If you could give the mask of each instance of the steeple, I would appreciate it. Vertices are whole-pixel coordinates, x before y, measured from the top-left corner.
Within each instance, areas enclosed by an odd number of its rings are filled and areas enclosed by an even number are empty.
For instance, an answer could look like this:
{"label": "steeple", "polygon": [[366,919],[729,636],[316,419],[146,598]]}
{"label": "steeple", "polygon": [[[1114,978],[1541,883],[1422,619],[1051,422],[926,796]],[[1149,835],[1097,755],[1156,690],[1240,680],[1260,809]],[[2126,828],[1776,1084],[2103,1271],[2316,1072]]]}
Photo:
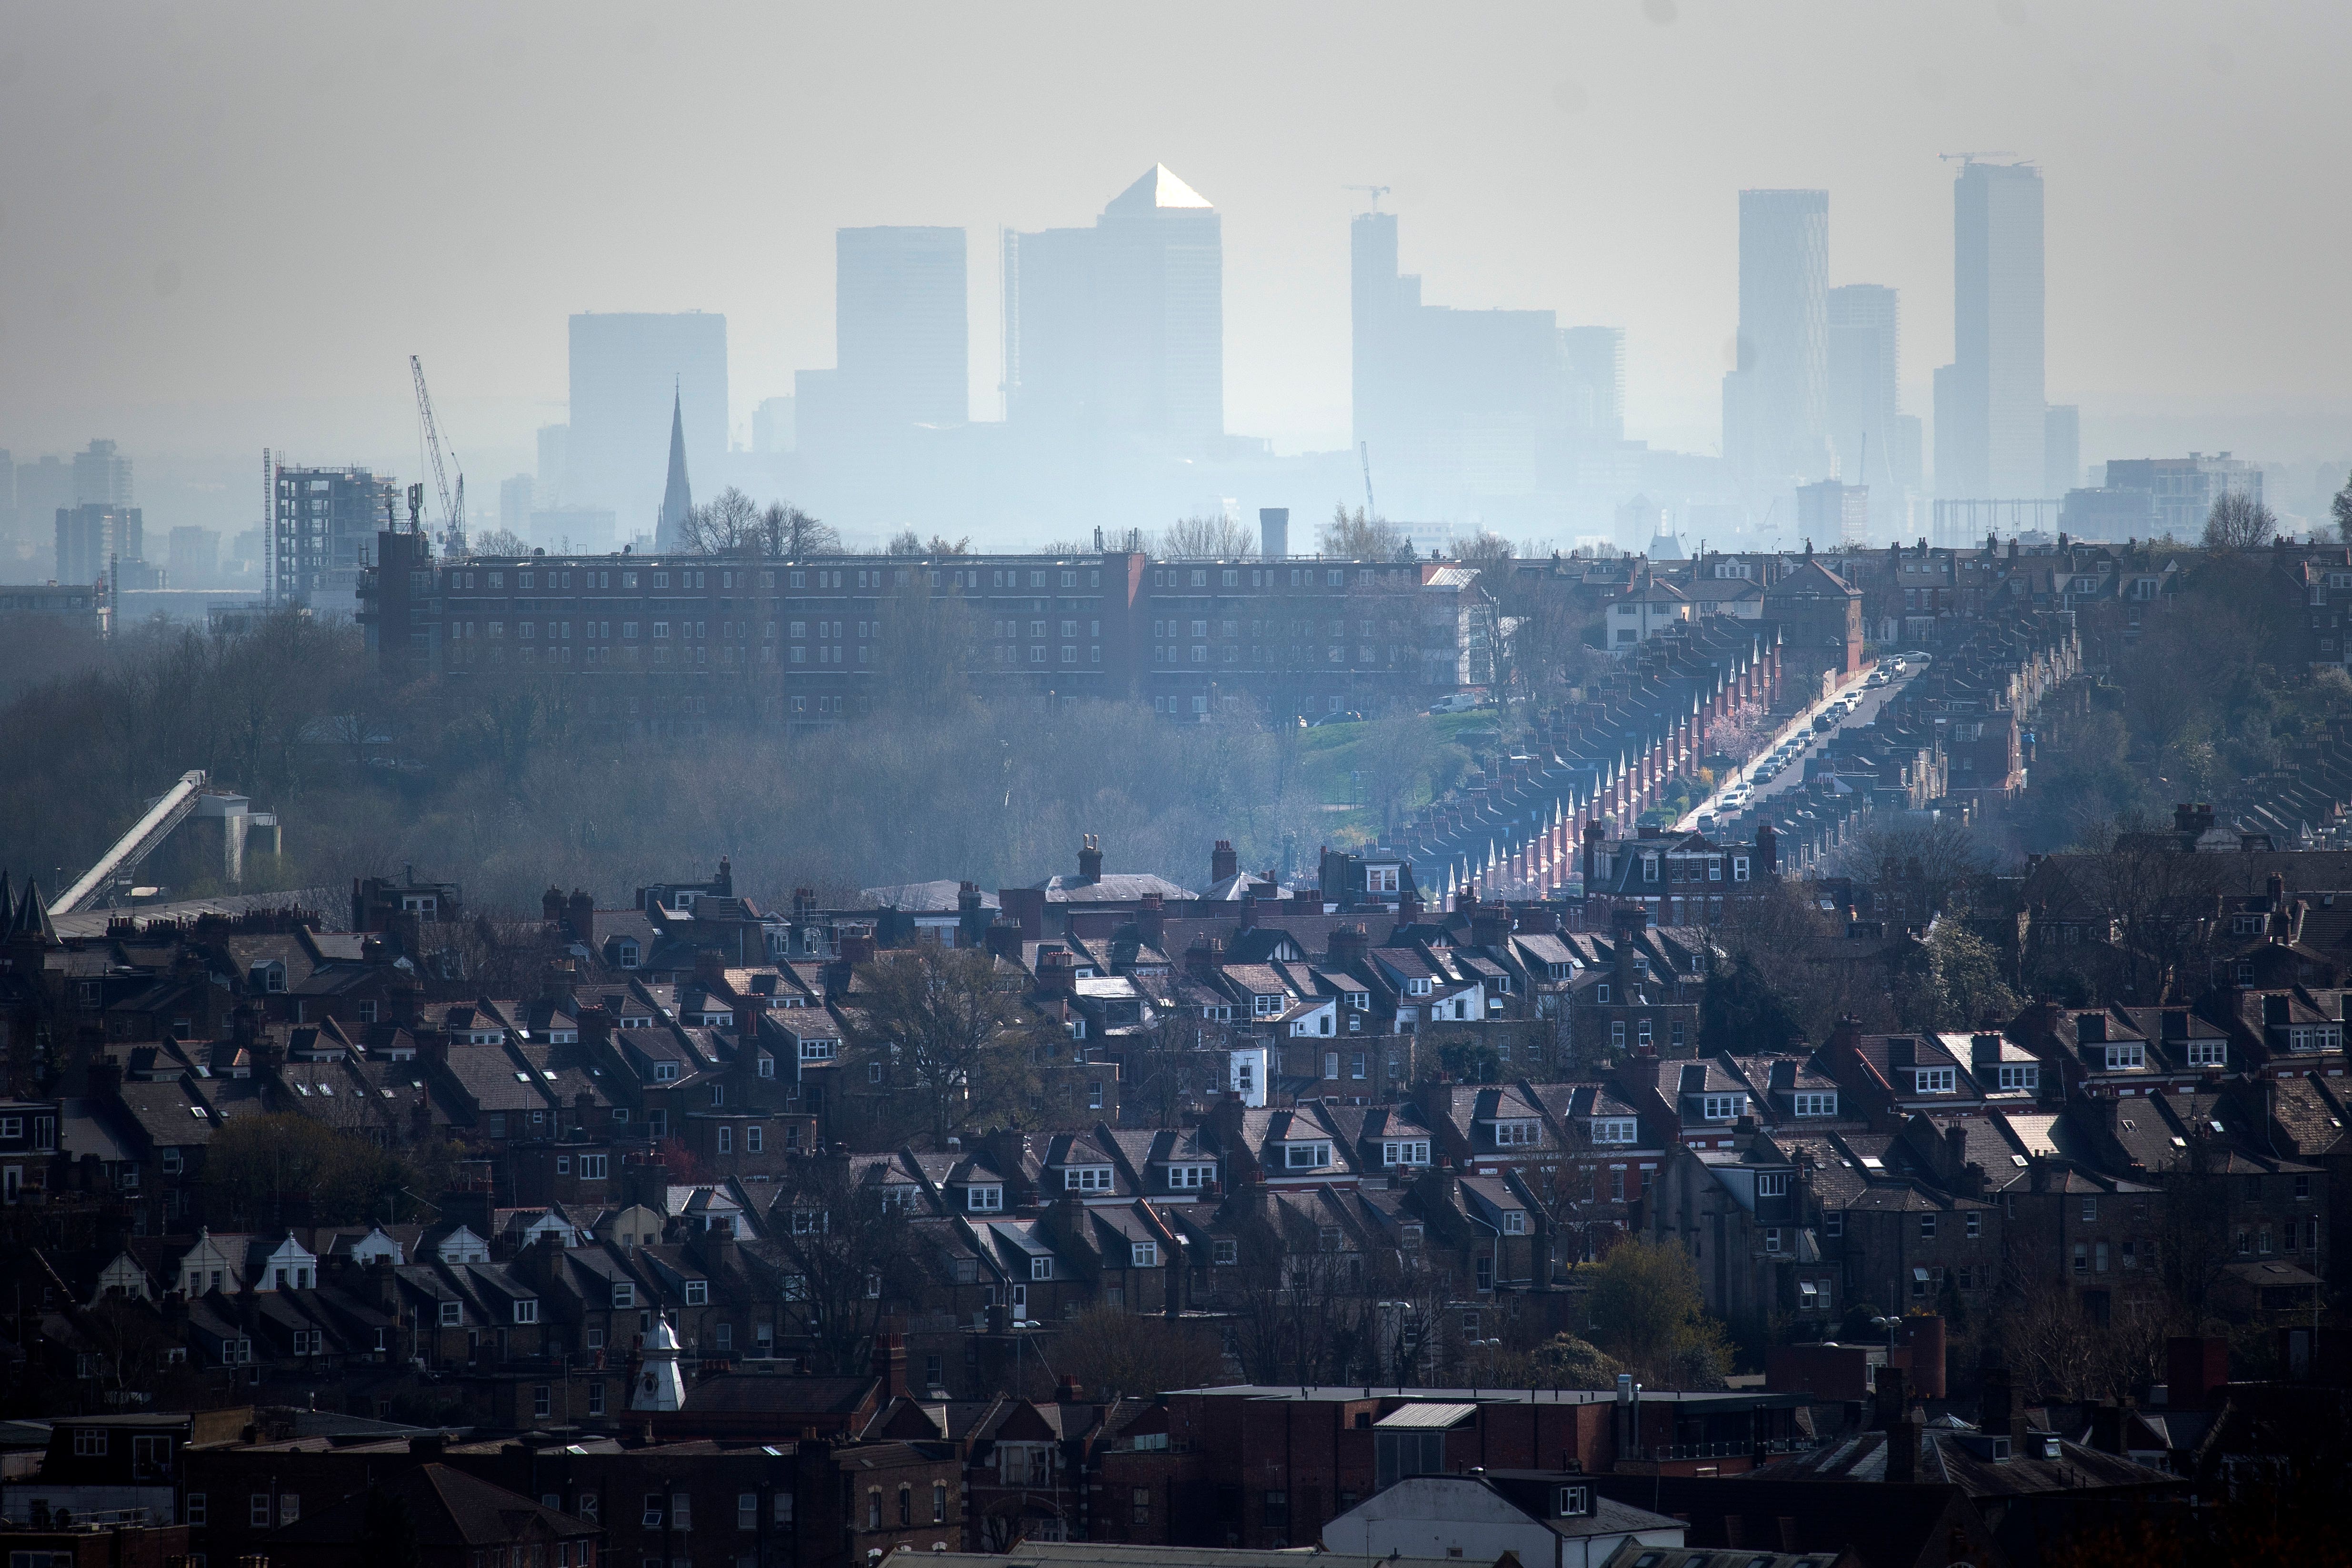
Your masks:
{"label": "steeple", "polygon": [[674,551],[684,547],[684,527],[692,507],[683,434],[681,394],[674,384],[673,424],[669,449],[667,480],[657,527],[656,547],[658,551]]}

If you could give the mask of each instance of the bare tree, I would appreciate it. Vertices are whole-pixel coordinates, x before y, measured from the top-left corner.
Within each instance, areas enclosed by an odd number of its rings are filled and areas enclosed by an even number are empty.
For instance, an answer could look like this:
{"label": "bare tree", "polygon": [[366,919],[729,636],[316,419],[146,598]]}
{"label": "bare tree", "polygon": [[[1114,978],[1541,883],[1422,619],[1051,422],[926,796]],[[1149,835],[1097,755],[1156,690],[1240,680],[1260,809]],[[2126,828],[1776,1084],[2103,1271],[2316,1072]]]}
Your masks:
{"label": "bare tree", "polygon": [[1401,558],[1400,553],[1411,548],[1402,528],[1383,519],[1370,517],[1362,507],[1351,513],[1341,504],[1322,527],[1318,539],[1319,553],[1328,558],[1360,560],[1388,560]]}
{"label": "bare tree", "polygon": [[860,968],[849,1019],[856,1059],[877,1066],[911,1114],[926,1124],[934,1148],[945,1148],[947,1136],[981,1119],[1003,1115],[1024,1103],[1035,1081],[1030,1055],[1037,1033],[1017,987],[1000,981],[992,955],[985,950],[923,946],[889,954]]}
{"label": "bare tree", "polygon": [[520,535],[503,528],[492,528],[473,535],[469,547],[452,552],[478,557],[522,557],[530,554],[530,547]]}
{"label": "bare tree", "polygon": [[756,504],[741,489],[730,486],[709,502],[690,509],[680,528],[679,547],[688,553],[706,555],[735,554],[761,544],[760,511]]}
{"label": "bare tree", "polygon": [[2276,515],[2251,495],[2231,490],[2216,498],[2206,520],[2202,542],[2207,550],[2220,552],[2256,549],[2268,544],[2276,531]]}
{"label": "bare tree", "polygon": [[1257,542],[1242,524],[1222,514],[1191,516],[1172,522],[1159,538],[1160,553],[1170,559],[1227,559],[1253,557],[1257,553]]}
{"label": "bare tree", "polygon": [[799,559],[841,553],[842,542],[836,530],[787,502],[772,503],[758,517],[761,553],[775,559]]}
{"label": "bare tree", "polygon": [[922,1289],[906,1210],[887,1201],[881,1186],[856,1182],[847,1158],[822,1154],[793,1160],[770,1213],[771,1229],[783,1274],[782,1293],[786,1311],[799,1318],[818,1370],[845,1375],[863,1368],[883,1316]]}

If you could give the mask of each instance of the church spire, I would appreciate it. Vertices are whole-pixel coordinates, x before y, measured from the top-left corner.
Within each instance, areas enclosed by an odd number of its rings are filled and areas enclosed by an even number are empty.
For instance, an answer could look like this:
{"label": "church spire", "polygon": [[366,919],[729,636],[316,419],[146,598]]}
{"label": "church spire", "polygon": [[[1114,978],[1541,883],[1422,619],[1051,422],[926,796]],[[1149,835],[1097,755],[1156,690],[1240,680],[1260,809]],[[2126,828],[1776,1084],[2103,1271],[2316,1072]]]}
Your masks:
{"label": "church spire", "polygon": [[667,479],[657,528],[656,549],[666,552],[678,550],[684,547],[684,528],[692,507],[683,434],[681,395],[674,382],[673,426],[670,438]]}

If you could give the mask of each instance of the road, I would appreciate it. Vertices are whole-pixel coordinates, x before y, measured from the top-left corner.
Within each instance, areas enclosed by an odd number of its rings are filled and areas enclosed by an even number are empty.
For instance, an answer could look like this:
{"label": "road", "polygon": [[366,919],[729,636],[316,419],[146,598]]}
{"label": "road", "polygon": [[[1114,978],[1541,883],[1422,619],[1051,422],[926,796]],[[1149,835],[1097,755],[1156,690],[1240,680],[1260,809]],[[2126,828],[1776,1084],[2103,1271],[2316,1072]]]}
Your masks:
{"label": "road", "polygon": [[[1772,779],[1754,786],[1752,798],[1740,812],[1755,810],[1755,805],[1802,784],[1805,765],[1836,732],[1873,724],[1884,706],[1918,674],[1925,665],[1914,661],[1885,685],[1870,686],[1866,671],[1829,697],[1806,708],[1754,759],[1727,776],[1714,793],[1675,824],[1676,831],[1693,831],[1701,813],[1717,813],[1721,796],[1737,784],[1751,780],[1759,768],[1785,737],[1802,736],[1801,747]],[[1853,714],[1842,716],[1832,731],[1817,732],[1811,727],[1816,716],[1843,701],[1847,694],[1859,694],[1861,699]]]}

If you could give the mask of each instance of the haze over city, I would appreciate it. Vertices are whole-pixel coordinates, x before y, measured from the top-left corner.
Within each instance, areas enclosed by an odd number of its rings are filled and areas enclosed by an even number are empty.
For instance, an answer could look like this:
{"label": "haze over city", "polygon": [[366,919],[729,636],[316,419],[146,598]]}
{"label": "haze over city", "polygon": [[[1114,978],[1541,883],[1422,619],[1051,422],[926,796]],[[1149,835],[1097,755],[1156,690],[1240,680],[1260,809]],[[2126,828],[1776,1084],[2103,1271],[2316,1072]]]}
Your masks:
{"label": "haze over city", "polygon": [[[1938,155],[1999,150],[2037,162],[2048,184],[2048,398],[2082,406],[2084,464],[2181,446],[2304,465],[2342,455],[2333,353],[2349,327],[2336,264],[2350,241],[2326,74],[2352,27],[2339,6],[1811,5],[1772,19],[1728,4],[1659,3],[1430,18],[1415,8],[1206,7],[1181,17],[1030,6],[1013,14],[843,8],[433,7],[378,17],[249,5],[197,19],[175,6],[18,7],[0,61],[5,194],[0,194],[0,438],[21,461],[110,435],[146,463],[148,508],[227,532],[245,523],[260,448],[412,475],[418,460],[405,359],[421,354],[479,512],[495,483],[534,467],[533,431],[565,413],[565,317],[575,311],[705,310],[728,319],[728,439],[749,447],[754,407],[834,359],[833,232],[874,224],[961,225],[969,234],[970,417],[1003,418],[999,232],[1084,224],[1144,168],[1165,163],[1223,217],[1225,428],[1287,453],[1349,451],[1348,224],[1376,183],[1430,304],[1537,308],[1623,329],[1626,434],[1677,452],[1718,450],[1721,377],[1738,319],[1738,191],[1781,186],[1829,192],[1829,278],[1900,289],[1904,405],[1928,415],[1930,371],[1951,357],[1952,169]],[[1360,493],[1241,497],[1313,509]]]}
{"label": "haze over city", "polygon": [[2005,1],[993,5],[0,3],[0,1536],[9,1568],[2210,1568],[2342,1563],[2352,1446],[2352,418],[2344,5]]}

